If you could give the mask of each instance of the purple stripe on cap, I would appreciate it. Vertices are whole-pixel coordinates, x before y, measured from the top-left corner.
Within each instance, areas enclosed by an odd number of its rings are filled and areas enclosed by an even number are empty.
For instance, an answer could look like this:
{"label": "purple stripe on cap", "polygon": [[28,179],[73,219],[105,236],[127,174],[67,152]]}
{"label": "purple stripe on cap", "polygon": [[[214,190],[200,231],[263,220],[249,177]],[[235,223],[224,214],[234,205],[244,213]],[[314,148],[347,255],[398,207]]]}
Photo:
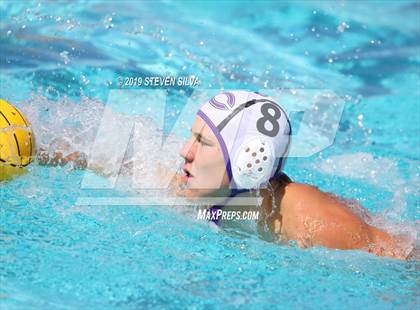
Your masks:
{"label": "purple stripe on cap", "polygon": [[227,93],[224,93],[227,97],[228,102],[227,100],[228,105],[232,108],[233,107],[235,103],[235,99],[234,95],[228,92],[225,92]]}
{"label": "purple stripe on cap", "polygon": [[228,110],[228,109],[224,103],[222,103],[218,102],[215,98],[212,98],[209,102],[212,106],[218,109],[223,110]]}
{"label": "purple stripe on cap", "polygon": [[217,138],[219,142],[222,149],[224,160],[225,160],[226,168],[229,180],[230,182],[232,179],[232,173],[230,160],[226,145],[223,138],[218,130],[214,124],[203,111],[199,110],[197,113],[207,124],[211,129]]}
{"label": "purple stripe on cap", "polygon": [[[216,97],[213,97],[209,102],[212,106],[218,109],[223,110],[228,110],[228,108],[225,103],[221,102],[216,100]],[[227,103],[231,109],[233,107],[235,103],[235,99],[234,95],[228,92],[227,92],[219,94],[220,95],[226,95],[227,99]]]}

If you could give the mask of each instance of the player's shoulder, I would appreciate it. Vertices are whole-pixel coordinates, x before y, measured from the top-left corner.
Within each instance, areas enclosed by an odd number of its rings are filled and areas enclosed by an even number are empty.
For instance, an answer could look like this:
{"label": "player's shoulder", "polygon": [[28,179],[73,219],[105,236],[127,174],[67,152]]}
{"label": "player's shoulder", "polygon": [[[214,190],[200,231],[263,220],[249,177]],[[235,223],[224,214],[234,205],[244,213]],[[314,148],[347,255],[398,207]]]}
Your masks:
{"label": "player's shoulder", "polygon": [[327,193],[322,192],[318,187],[308,184],[302,183],[292,182],[285,186],[285,197],[283,198],[290,199],[303,199],[308,197],[321,196],[325,195]]}
{"label": "player's shoulder", "polygon": [[315,186],[307,184],[293,182],[286,186],[284,195],[281,204],[281,209],[283,213],[288,213],[289,215],[304,216],[326,216],[347,217],[350,215],[355,216],[349,209],[346,201],[338,196],[328,192],[324,192]]}
{"label": "player's shoulder", "polygon": [[282,199],[281,207],[283,211],[296,212],[302,213],[314,211],[318,211],[319,207],[327,204],[334,203],[335,199],[332,195],[322,191],[317,187],[312,185],[301,183],[292,182],[285,187],[284,195]]}

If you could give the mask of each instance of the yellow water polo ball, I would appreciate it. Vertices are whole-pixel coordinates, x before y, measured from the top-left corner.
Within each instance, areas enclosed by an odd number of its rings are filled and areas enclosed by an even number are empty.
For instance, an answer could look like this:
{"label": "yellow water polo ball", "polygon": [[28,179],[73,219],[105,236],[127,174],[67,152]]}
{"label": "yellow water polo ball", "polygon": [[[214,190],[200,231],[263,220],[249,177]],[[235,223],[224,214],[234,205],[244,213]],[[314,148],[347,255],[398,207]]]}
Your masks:
{"label": "yellow water polo ball", "polygon": [[35,138],[29,121],[18,109],[4,99],[0,99],[0,181],[7,180],[15,176],[25,172],[25,167],[29,165],[34,159],[36,152]]}

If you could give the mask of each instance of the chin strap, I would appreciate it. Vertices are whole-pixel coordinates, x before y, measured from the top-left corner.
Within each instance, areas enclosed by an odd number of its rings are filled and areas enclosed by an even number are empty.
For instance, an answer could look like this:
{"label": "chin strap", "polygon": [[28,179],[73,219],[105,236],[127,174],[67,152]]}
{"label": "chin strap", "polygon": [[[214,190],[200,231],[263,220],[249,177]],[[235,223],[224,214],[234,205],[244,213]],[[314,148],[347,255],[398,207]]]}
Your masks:
{"label": "chin strap", "polygon": [[209,213],[211,214],[210,221],[216,224],[217,225],[219,225],[220,219],[221,218],[217,215],[221,215],[221,213],[218,213],[218,210],[222,210],[229,200],[241,193],[249,192],[249,190],[247,189],[232,189],[230,195],[224,200],[222,204],[219,205],[215,205],[207,209],[207,212],[211,212]]}

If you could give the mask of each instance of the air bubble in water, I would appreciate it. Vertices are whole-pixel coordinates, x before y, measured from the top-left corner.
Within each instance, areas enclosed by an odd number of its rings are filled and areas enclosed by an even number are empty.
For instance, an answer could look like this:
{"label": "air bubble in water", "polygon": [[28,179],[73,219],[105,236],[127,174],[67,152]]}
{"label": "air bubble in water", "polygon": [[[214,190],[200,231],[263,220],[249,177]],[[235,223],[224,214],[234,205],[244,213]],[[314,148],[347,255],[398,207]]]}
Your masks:
{"label": "air bubble in water", "polygon": [[346,30],[350,28],[350,26],[344,22],[343,22],[337,27],[337,31],[342,33],[343,32]]}
{"label": "air bubble in water", "polygon": [[68,56],[69,55],[68,51],[64,51],[59,54],[63,60],[65,65],[67,65],[70,61],[70,60]]}

